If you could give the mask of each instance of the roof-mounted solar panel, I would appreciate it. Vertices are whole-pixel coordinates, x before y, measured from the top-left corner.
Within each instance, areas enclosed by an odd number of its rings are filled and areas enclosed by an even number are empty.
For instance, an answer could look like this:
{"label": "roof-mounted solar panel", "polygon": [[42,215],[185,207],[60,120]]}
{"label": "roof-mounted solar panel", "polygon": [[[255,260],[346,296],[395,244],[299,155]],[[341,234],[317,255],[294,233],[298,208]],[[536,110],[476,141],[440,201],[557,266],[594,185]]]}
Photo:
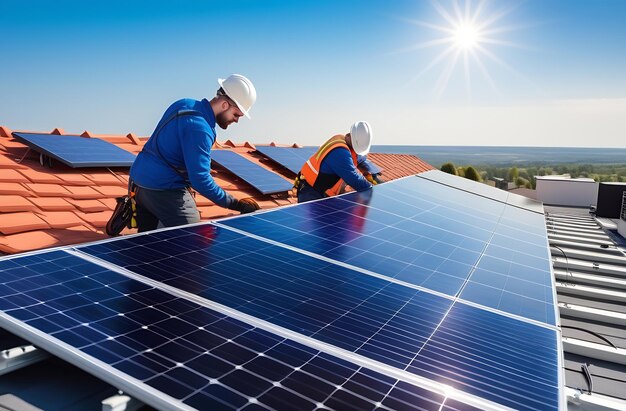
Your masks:
{"label": "roof-mounted solar panel", "polygon": [[87,138],[75,135],[57,135],[14,132],[13,137],[30,148],[44,155],[59,161],[73,168],[94,167],[130,167],[137,156],[115,145],[103,140],[96,138]]}
{"label": "roof-mounted solar panel", "polygon": [[226,150],[212,150],[211,157],[213,161],[242,179],[263,194],[271,194],[289,191],[293,186],[292,182],[288,181],[263,167],[250,161],[238,154],[234,152]]}
{"label": "roof-mounted solar panel", "polygon": [[495,200],[534,212],[543,214],[544,211],[542,203],[514,193],[510,193],[500,189],[496,189],[487,185],[461,177],[452,175],[438,170],[429,170],[418,175],[418,177],[443,184],[448,186],[486,197]]}
{"label": "roof-mounted solar panel", "polygon": [[[564,409],[562,353],[545,223],[541,214],[500,201],[439,182],[413,176],[375,186],[368,190],[205,224],[149,232],[130,237],[16,257],[0,258],[0,325],[48,351],[92,373],[158,409],[309,409],[489,409]],[[232,157],[235,153],[216,150],[217,156]]]}
{"label": "roof-mounted solar panel", "polygon": [[308,337],[273,327],[270,331],[264,322],[243,316],[239,320],[202,298],[186,299],[184,290],[161,289],[139,277],[130,278],[104,266],[84,259],[80,254],[54,251],[24,257],[0,261],[0,326],[30,341],[45,350],[87,371],[155,408],[172,410],[215,409],[314,409],[319,403],[330,409],[373,409],[384,405],[388,409],[475,410],[488,403],[479,398],[458,399],[429,387],[421,387],[399,370],[394,373],[370,368],[368,362],[344,358]]}
{"label": "roof-mounted solar panel", "polygon": [[280,165],[286,168],[295,174],[301,171],[303,165],[317,150],[317,148],[311,147],[298,148],[290,147],[258,146],[256,148],[259,152]]}

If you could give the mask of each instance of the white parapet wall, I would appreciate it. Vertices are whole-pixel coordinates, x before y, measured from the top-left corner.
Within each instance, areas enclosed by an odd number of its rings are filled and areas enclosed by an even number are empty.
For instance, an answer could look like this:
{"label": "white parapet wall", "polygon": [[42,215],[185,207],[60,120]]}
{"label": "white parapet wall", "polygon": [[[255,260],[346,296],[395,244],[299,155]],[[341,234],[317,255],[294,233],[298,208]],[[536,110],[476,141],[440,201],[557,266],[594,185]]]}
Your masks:
{"label": "white parapet wall", "polygon": [[537,200],[549,205],[587,207],[597,205],[597,201],[599,185],[600,184],[589,178],[570,178],[566,175],[562,176],[552,176],[536,176],[536,190]]}

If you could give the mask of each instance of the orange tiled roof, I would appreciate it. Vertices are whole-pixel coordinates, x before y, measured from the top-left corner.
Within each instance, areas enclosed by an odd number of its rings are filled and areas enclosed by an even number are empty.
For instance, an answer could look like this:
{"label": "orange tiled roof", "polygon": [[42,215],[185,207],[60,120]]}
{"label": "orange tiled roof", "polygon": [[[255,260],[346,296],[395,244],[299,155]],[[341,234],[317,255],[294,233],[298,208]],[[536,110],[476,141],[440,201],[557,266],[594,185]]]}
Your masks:
{"label": "orange tiled roof", "polygon": [[[12,130],[0,125],[0,253],[9,254],[56,246],[82,243],[106,238],[104,227],[116,204],[115,197],[125,194],[128,181],[128,168],[101,168],[73,169],[55,161],[52,169],[40,165],[38,154],[12,138]],[[218,184],[237,198],[254,197],[264,209],[295,203],[296,199],[290,195],[261,195],[238,178],[226,171],[216,167],[211,173]],[[371,153],[368,157],[385,171],[381,174],[386,181],[422,172],[434,168],[415,156]],[[255,150],[255,145],[246,141],[239,143],[229,140],[215,143],[214,149],[226,149],[234,151],[265,168],[290,180],[295,177],[289,171],[267,159]],[[147,140],[131,133],[126,135],[100,135],[84,131],[81,136],[87,138],[100,138],[137,155]],[[236,212],[216,206],[209,200],[198,194],[196,200],[203,221],[237,214]],[[50,134],[63,135],[63,129],[56,128]],[[301,147],[295,143],[290,147]],[[132,231],[126,229],[123,234]],[[280,145],[272,142],[272,146]]]}

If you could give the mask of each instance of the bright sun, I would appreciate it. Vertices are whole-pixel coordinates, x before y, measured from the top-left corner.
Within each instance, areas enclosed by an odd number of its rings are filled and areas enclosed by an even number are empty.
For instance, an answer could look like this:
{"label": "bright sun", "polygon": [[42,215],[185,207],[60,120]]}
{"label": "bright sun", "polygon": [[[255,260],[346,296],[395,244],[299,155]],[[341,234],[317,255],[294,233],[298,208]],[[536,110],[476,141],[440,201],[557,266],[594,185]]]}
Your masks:
{"label": "bright sun", "polygon": [[480,37],[479,32],[477,28],[471,24],[467,23],[464,23],[456,28],[454,35],[454,41],[458,47],[464,50],[469,50],[475,47],[480,41]]}
{"label": "bright sun", "polygon": [[510,71],[514,71],[486,47],[495,45],[506,46],[518,46],[512,43],[495,38],[494,35],[515,29],[507,26],[494,27],[495,23],[511,12],[513,8],[503,9],[493,12],[487,12],[487,0],[481,0],[472,4],[471,0],[460,1],[452,0],[450,9],[441,6],[440,0],[431,0],[432,5],[443,20],[443,24],[435,24],[427,22],[410,20],[410,23],[440,32],[442,36],[413,46],[407,50],[444,46],[443,50],[430,61],[416,76],[413,81],[435,67],[442,67],[441,71],[434,87],[437,98],[441,97],[458,64],[462,64],[464,73],[466,90],[471,100],[471,92],[470,65],[474,65],[481,73],[494,90],[498,91],[483,61],[484,57],[504,67]]}

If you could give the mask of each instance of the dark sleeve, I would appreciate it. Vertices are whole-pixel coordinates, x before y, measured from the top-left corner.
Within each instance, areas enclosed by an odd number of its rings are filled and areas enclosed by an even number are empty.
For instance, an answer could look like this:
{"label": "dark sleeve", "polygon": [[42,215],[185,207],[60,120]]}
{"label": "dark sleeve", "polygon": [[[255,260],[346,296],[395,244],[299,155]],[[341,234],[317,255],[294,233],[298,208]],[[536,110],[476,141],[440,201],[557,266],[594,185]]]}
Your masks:
{"label": "dark sleeve", "polygon": [[357,191],[363,191],[372,187],[372,186],[357,169],[354,164],[349,150],[345,148],[336,148],[326,155],[323,161],[330,169],[350,186]]}
{"label": "dark sleeve", "polygon": [[186,128],[183,133],[179,133],[182,137],[181,144],[185,165],[191,185],[198,192],[219,206],[228,208],[232,205],[234,198],[223,190],[215,181],[211,175],[211,158],[210,154],[211,148],[215,139],[215,135],[209,127],[204,127],[201,123],[203,120],[193,117],[184,120],[185,125],[181,126]]}

